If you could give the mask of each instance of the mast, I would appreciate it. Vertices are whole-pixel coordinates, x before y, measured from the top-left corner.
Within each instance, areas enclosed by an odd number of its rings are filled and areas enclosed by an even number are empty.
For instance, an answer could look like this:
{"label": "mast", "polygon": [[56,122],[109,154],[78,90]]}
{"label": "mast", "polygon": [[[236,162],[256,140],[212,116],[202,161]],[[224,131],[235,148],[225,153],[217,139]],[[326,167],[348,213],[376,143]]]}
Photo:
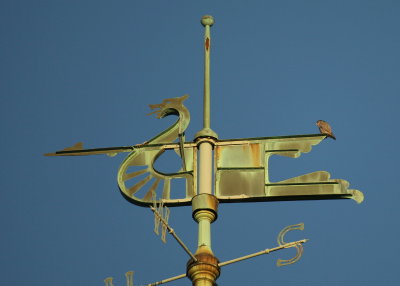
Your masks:
{"label": "mast", "polygon": [[199,194],[192,199],[192,204],[193,218],[198,224],[198,241],[197,250],[195,254],[196,260],[190,259],[187,264],[187,276],[192,282],[194,286],[213,286],[220,273],[219,261],[214,255],[211,246],[211,223],[216,220],[218,211],[218,200],[213,194],[213,175],[213,151],[214,143],[217,138],[217,134],[210,128],[210,54],[211,44],[210,27],[214,24],[214,20],[212,16],[206,15],[201,18],[201,24],[205,27],[204,42],[204,53],[205,57],[204,68],[204,97],[203,102],[204,106],[203,121],[203,129],[196,134],[195,139],[199,152]]}

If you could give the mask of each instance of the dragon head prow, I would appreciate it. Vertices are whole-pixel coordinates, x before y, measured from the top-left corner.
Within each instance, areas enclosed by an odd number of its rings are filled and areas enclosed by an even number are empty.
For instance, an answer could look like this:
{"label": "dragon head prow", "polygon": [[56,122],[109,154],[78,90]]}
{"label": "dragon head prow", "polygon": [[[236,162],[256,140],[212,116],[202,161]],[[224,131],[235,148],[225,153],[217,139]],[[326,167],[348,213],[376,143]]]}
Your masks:
{"label": "dragon head prow", "polygon": [[189,96],[190,95],[186,94],[180,97],[164,99],[162,103],[158,104],[150,104],[149,106],[152,110],[157,109],[159,109],[152,112],[147,114],[147,115],[156,114],[158,118],[162,118],[169,115],[178,115],[179,117],[179,111],[183,111],[187,108],[183,105],[183,103]]}

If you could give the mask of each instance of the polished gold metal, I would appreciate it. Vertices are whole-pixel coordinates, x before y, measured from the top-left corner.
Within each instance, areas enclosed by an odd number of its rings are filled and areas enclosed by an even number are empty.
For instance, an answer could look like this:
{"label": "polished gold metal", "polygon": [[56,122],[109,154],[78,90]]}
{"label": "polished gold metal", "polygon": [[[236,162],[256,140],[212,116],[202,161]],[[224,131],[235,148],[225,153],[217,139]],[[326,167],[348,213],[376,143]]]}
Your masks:
{"label": "polished gold metal", "polygon": [[[230,260],[218,263],[218,267],[220,268],[234,263],[253,258],[261,255],[268,254],[269,254],[276,251],[288,248],[297,247],[308,241],[308,239],[304,239],[300,240],[287,243],[281,244],[279,246],[272,248],[262,250],[258,252]],[[176,280],[184,278],[188,275],[186,274],[182,274],[180,275],[179,275],[150,284],[146,284],[146,286],[154,286],[163,284]],[[282,265],[277,265],[280,266],[284,266]],[[191,262],[190,260],[189,263]]]}
{"label": "polished gold metal", "polygon": [[304,240],[300,240],[283,244],[274,248],[267,249],[248,255],[243,256],[238,258],[223,262],[219,263],[219,266],[222,267],[227,265],[245,260],[266,254],[269,254],[275,251],[298,246],[308,241],[307,239],[302,239]]}
{"label": "polished gold metal", "polygon": [[[297,244],[293,246],[297,249],[296,256],[288,260],[278,259],[277,264],[278,267],[287,265],[292,264],[298,261],[301,257],[303,253],[303,248],[302,244]],[[277,240],[279,245],[282,246],[287,244],[284,241],[284,237],[288,231],[295,230],[304,230],[304,223],[299,223],[299,224],[287,226],[279,233]]]}
{"label": "polished gold metal", "polygon": [[[296,158],[302,154],[310,152],[312,146],[319,144],[327,136],[319,134],[311,134],[309,135],[299,135],[272,137],[248,138],[227,140],[205,139],[201,142],[200,146],[207,143],[212,144],[214,151],[214,161],[216,166],[213,176],[215,180],[215,196],[220,203],[233,202],[273,201],[301,200],[352,199],[358,203],[364,201],[364,194],[358,190],[349,189],[349,183],[342,179],[331,179],[329,172],[321,171],[306,174],[273,183],[269,177],[269,159],[273,156],[282,156]],[[108,154],[112,152],[131,152],[127,159],[122,164],[118,174],[118,182],[122,193],[127,200],[138,205],[145,206],[152,204],[151,193],[157,189],[166,206],[190,205],[192,199],[197,193],[197,151],[198,141],[184,143],[186,171],[181,170],[172,174],[166,174],[156,170],[154,166],[155,161],[167,150],[174,150],[177,154],[181,154],[179,143],[151,144],[153,139],[144,144],[128,147],[103,148],[80,150],[72,147],[46,155],[53,156],[71,156],[95,154]],[[178,198],[171,198],[171,181],[183,178],[186,182],[186,189],[185,196]],[[130,167],[137,167],[138,170],[130,171]]]}
{"label": "polished gold metal", "polygon": [[186,273],[184,274],[178,275],[170,278],[164,279],[160,281],[149,284],[144,285],[146,286],[155,286],[163,284],[174,281],[180,279],[184,278],[186,277]]}
{"label": "polished gold metal", "polygon": [[193,218],[195,218],[195,214],[199,211],[204,210],[212,211],[215,216],[215,220],[217,218],[218,212],[218,204],[219,204],[218,200],[215,196],[205,193],[197,195],[192,199],[192,210]]}
{"label": "polished gold metal", "polygon": [[[134,273],[133,271],[129,271],[125,273],[126,281],[126,286],[133,286],[133,277]],[[104,278],[105,286],[114,286],[113,282],[113,278],[111,277],[107,277],[105,280]]]}
{"label": "polished gold metal", "polygon": [[186,275],[192,282],[193,286],[214,286],[216,280],[220,274],[220,267],[218,266],[219,262],[212,252],[207,246],[202,246],[197,249],[195,256],[197,261],[190,259],[187,264],[187,271]]}
{"label": "polished gold metal", "polygon": [[[128,156],[122,163],[119,169],[117,179],[120,190],[122,194],[128,201],[141,206],[148,206],[152,204],[152,193],[156,192],[163,201],[166,206],[190,205],[192,199],[197,193],[196,165],[197,161],[197,143],[183,143],[184,137],[184,133],[190,121],[190,113],[182,103],[188,98],[188,94],[181,97],[166,99],[160,104],[149,105],[154,110],[151,114],[156,114],[158,118],[163,118],[167,116],[174,115],[178,116],[178,120],[168,128],[156,136],[142,144],[131,146],[88,149],[83,149],[83,143],[78,143],[71,147],[52,153],[44,154],[47,156],[71,156],[94,155],[105,154],[111,156],[123,152],[131,152]],[[154,165],[158,158],[165,152],[170,150],[176,152],[178,156],[185,156],[182,160],[182,168],[174,173],[167,174],[155,169]],[[186,184],[186,192],[183,198],[175,198],[171,193],[171,182],[176,180],[185,180]],[[173,143],[178,139],[180,143]]]}
{"label": "polished gold metal", "polygon": [[163,202],[159,203],[158,208],[157,206],[155,193],[153,193],[153,207],[151,207],[151,209],[154,213],[154,231],[158,236],[159,234],[159,230],[160,222],[163,221],[162,225],[161,229],[162,229],[161,239],[165,244],[166,242],[166,234],[170,212],[169,208],[163,205]]}
{"label": "polished gold metal", "polygon": [[[158,208],[156,208],[152,206],[150,206],[150,208],[159,221],[163,224],[163,228],[165,228],[175,239],[178,243],[193,260],[196,260],[195,256],[192,253],[189,249],[184,243],[178,236],[175,232],[173,228],[169,226],[168,222],[164,219],[162,215],[158,212]],[[158,235],[157,231],[156,234]],[[165,233],[164,230],[163,233]],[[166,242],[164,241],[163,241],[164,243]]]}
{"label": "polished gold metal", "polygon": [[205,27],[204,40],[204,88],[203,107],[204,105],[203,114],[203,129],[198,132],[195,136],[196,138],[201,137],[205,137],[218,138],[218,135],[211,129],[210,125],[210,100],[211,102],[210,95],[210,63],[211,43],[211,39],[210,28],[214,23],[213,17],[209,15],[202,16],[201,23]]}
{"label": "polished gold metal", "polygon": [[[183,135],[190,121],[190,116],[189,112],[183,104],[183,101],[187,99],[188,95],[178,98],[173,98],[165,100],[160,104],[150,105],[151,109],[158,109],[152,113],[156,113],[158,118],[162,118],[171,115],[177,115],[178,119],[173,125],[137,148],[123,161],[118,172],[118,184],[122,193],[127,200],[133,203],[141,205],[150,205],[153,192],[160,194],[158,197],[163,200],[164,204],[172,206],[178,204],[190,204],[191,199],[196,193],[195,169],[196,155],[193,147],[186,150],[182,143],[169,145],[179,138],[182,140]],[[186,160],[181,160],[185,166],[175,173],[169,174],[164,173],[155,169],[154,165],[157,159],[167,150],[173,150],[179,155],[184,155]],[[184,198],[175,199],[171,198],[171,181],[181,179],[186,180],[186,192]]]}
{"label": "polished gold metal", "polygon": [[133,271],[129,271],[125,273],[126,281],[127,282],[126,285],[129,286],[133,286],[133,276],[134,272]]}
{"label": "polished gold metal", "polygon": [[105,285],[106,286],[114,286],[113,281],[113,277],[106,277],[108,278],[104,279]]}
{"label": "polished gold metal", "polygon": [[364,196],[359,190],[348,189],[349,183],[341,179],[330,179],[330,174],[325,171],[319,171],[307,174],[277,182],[270,181],[269,174],[269,160],[273,155],[295,158],[299,157],[302,153],[310,152],[312,146],[320,143],[327,136],[319,134],[302,135],[225,140],[216,142],[214,159],[216,163],[215,179],[216,189],[215,194],[221,203],[236,201],[273,201],[327,199],[352,199],[359,203],[363,202]]}
{"label": "polished gold metal", "polygon": [[[284,237],[287,231],[304,228],[302,224],[290,226],[282,230],[278,238],[279,247],[265,250],[226,262],[219,263],[211,248],[211,223],[217,219],[219,203],[269,201],[338,199],[352,199],[361,204],[364,198],[363,192],[349,188],[349,183],[342,179],[332,179],[327,171],[319,171],[301,175],[276,182],[271,181],[269,174],[271,156],[297,158],[303,153],[311,152],[311,148],[326,138],[326,134],[316,134],[219,140],[217,135],[210,127],[210,62],[211,40],[210,28],[214,23],[214,17],[207,15],[202,18],[201,22],[205,29],[204,36],[204,98],[203,129],[197,132],[193,142],[185,142],[185,131],[190,121],[190,115],[183,103],[189,95],[166,99],[159,104],[149,105],[158,118],[174,115],[178,116],[177,121],[164,131],[144,143],[130,146],[84,149],[82,141],[57,152],[44,154],[49,156],[107,155],[111,157],[123,152],[129,153],[119,168],[117,178],[119,189],[126,200],[137,205],[151,208],[155,216],[155,232],[159,232],[159,224],[162,223],[162,239],[165,243],[166,230],[171,234],[191,257],[187,265],[187,275],[195,286],[213,286],[220,273],[220,267],[239,261],[285,248],[296,247],[297,255],[290,260],[278,260],[278,266],[287,265],[298,261],[303,251],[302,245],[306,240],[284,243]],[[198,224],[198,242],[196,254],[192,254],[168,224],[169,210],[163,207],[185,206],[192,205],[193,217]],[[168,174],[155,168],[156,161],[166,152],[174,152],[180,157],[181,165],[180,169]],[[177,195],[170,184],[180,180],[185,181],[185,193]],[[185,277],[186,275],[180,275],[148,285],[157,285]],[[127,286],[133,286],[133,272],[127,276]],[[113,286],[111,277],[104,280],[107,286]]]}
{"label": "polished gold metal", "polygon": [[[361,204],[365,196],[359,190],[349,189],[349,183],[342,179],[331,179],[329,173],[325,171],[319,171],[276,182],[272,182],[269,177],[269,159],[273,156],[282,156],[296,158],[311,151],[312,146],[319,144],[326,136],[321,134],[300,135],[219,140],[215,138],[199,138],[194,142],[176,143],[172,141],[181,138],[190,121],[190,115],[183,103],[187,96],[177,98],[168,99],[157,105],[151,105],[152,108],[160,108],[154,112],[161,118],[173,114],[179,116],[178,120],[169,128],[152,139],[142,144],[132,146],[90,149],[83,149],[82,143],[78,143],[73,146],[54,153],[45,154],[49,156],[72,156],[96,154],[113,154],[123,152],[131,152],[122,163],[118,173],[118,182],[121,192],[127,200],[138,205],[147,206],[152,205],[152,193],[157,192],[167,206],[190,205],[193,197],[198,194],[197,185],[198,178],[197,171],[197,148],[199,148],[205,167],[200,164],[200,183],[207,186],[204,192],[213,193],[209,186],[213,177],[215,181],[215,197],[222,203],[228,202],[306,200],[339,199],[352,199]],[[175,173],[167,174],[155,169],[154,164],[161,155],[168,150],[174,150],[179,156],[184,156],[183,167]],[[185,180],[186,188],[184,195],[180,197],[171,195],[171,182],[177,180]],[[214,154],[215,170],[210,173],[212,159],[209,157],[214,148]]]}

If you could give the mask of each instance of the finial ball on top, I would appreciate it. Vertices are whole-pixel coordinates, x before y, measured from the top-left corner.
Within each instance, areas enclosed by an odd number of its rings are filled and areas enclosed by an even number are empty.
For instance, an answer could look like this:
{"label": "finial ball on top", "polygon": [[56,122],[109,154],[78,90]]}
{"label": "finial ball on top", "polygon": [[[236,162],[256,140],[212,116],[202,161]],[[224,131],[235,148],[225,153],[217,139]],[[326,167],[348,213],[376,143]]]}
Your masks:
{"label": "finial ball on top", "polygon": [[203,26],[212,26],[214,23],[214,18],[210,15],[206,15],[202,17],[201,22]]}

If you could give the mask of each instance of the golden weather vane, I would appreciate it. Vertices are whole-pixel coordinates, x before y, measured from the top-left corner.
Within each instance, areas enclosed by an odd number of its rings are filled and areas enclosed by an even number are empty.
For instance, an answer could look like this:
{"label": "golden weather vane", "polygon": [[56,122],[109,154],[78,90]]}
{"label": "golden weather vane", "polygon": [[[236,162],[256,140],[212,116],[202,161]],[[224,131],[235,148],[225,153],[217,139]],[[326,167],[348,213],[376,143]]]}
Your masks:
{"label": "golden weather vane", "polygon": [[[327,171],[319,171],[276,182],[271,181],[269,175],[269,160],[271,156],[282,156],[296,158],[311,151],[311,147],[318,144],[330,134],[317,134],[220,140],[210,126],[210,57],[211,43],[210,28],[214,23],[214,19],[207,15],[202,18],[201,23],[205,27],[204,42],[204,106],[203,129],[198,132],[192,142],[186,142],[184,133],[190,122],[190,113],[183,103],[189,96],[165,99],[159,104],[149,105],[158,118],[174,115],[178,117],[176,122],[159,134],[144,143],[131,146],[84,149],[82,142],[45,156],[76,156],[102,154],[112,156],[124,152],[129,153],[119,168],[117,178],[119,189],[126,200],[137,205],[151,208],[155,216],[155,230],[158,235],[159,224],[162,223],[162,238],[164,242],[167,229],[190,256],[185,274],[166,279],[149,285],[158,285],[185,277],[189,278],[195,286],[213,286],[220,273],[220,267],[239,261],[278,250],[293,247],[297,249],[296,256],[288,260],[278,260],[278,266],[294,263],[299,259],[303,251],[302,245],[306,240],[285,243],[283,239],[287,231],[304,228],[303,223],[284,228],[278,237],[278,247],[262,251],[222,263],[215,257],[211,247],[211,223],[217,219],[219,203],[236,202],[341,199],[352,199],[359,203],[363,201],[363,192],[349,188],[349,183],[342,179],[332,179]],[[193,217],[198,224],[198,248],[193,255],[168,224],[169,209],[163,207],[175,207],[192,205]],[[181,159],[182,167],[174,173],[165,173],[156,169],[155,164],[159,157],[169,150],[176,152]],[[185,192],[179,196],[171,188],[171,181],[185,180]],[[126,276],[128,285],[133,285],[133,272],[127,272]],[[106,278],[106,285],[112,286],[112,278]]]}

